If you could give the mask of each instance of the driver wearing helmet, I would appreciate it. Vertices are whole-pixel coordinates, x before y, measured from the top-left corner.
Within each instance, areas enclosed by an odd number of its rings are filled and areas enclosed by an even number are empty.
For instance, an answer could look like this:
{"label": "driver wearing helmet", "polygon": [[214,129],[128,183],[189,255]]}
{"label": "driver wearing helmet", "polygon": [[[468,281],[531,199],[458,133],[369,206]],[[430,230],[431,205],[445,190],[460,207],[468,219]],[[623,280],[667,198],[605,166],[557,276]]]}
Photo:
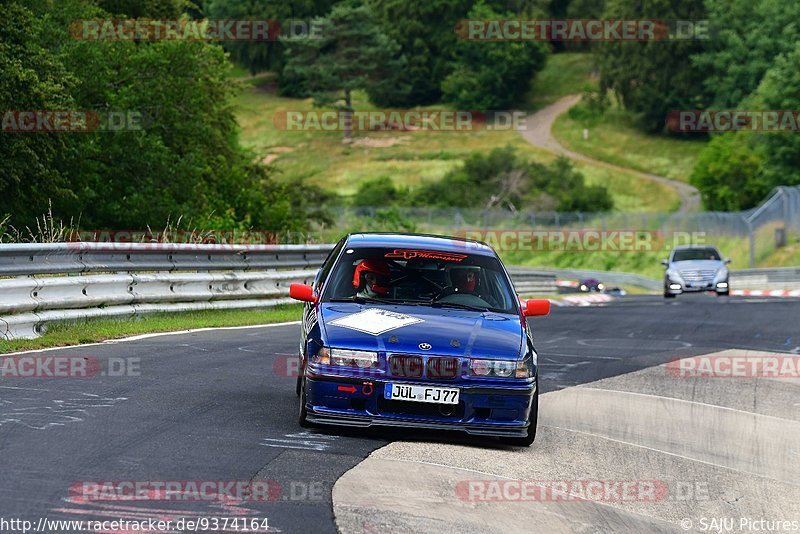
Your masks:
{"label": "driver wearing helmet", "polygon": [[450,275],[453,287],[456,293],[475,294],[477,290],[478,274],[476,269],[464,268],[454,268],[450,270]]}
{"label": "driver wearing helmet", "polygon": [[357,297],[368,298],[384,297],[388,296],[391,273],[388,263],[384,260],[380,259],[365,259],[356,266],[353,281],[353,285],[357,292]]}

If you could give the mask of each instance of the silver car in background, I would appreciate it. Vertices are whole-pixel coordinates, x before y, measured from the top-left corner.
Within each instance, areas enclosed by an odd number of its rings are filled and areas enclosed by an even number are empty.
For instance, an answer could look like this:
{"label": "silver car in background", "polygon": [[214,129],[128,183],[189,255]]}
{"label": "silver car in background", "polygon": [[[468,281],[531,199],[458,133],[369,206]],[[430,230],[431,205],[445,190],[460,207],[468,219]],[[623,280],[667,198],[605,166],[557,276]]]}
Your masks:
{"label": "silver car in background", "polygon": [[722,259],[721,255],[716,247],[705,245],[685,245],[674,248],[670,254],[669,259],[662,260],[662,264],[666,266],[664,281],[664,298],[673,298],[678,294],[686,292],[715,291],[718,296],[729,296],[729,274],[726,264],[731,263],[729,258]]}

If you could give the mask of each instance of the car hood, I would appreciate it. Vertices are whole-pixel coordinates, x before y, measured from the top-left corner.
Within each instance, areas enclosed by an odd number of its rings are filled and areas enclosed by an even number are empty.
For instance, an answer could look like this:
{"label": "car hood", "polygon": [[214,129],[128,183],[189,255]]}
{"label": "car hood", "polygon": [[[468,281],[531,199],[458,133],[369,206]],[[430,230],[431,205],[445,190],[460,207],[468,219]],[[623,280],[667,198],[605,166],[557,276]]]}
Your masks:
{"label": "car hood", "polygon": [[684,261],[673,262],[668,266],[672,269],[679,270],[687,270],[702,269],[707,270],[712,269],[717,270],[725,265],[723,261],[715,260],[686,260]]}
{"label": "car hood", "polygon": [[[523,345],[524,331],[518,315],[513,315],[444,308],[433,308],[425,306],[391,305],[363,305],[347,303],[327,303],[320,305],[324,342],[329,347],[412,354],[424,354],[516,360],[519,356]],[[431,347],[427,351],[420,348],[420,344]]]}

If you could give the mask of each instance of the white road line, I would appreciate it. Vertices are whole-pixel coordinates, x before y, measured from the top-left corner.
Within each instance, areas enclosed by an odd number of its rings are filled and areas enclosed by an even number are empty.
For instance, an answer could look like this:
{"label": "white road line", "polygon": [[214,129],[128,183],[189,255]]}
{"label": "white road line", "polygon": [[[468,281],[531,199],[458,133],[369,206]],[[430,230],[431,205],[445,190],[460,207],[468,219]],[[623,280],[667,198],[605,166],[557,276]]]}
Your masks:
{"label": "white road line", "polygon": [[553,356],[587,359],[613,360],[619,361],[624,358],[618,357],[614,357],[596,356],[584,354],[580,355],[561,353],[547,351],[545,352],[540,352],[540,358],[542,355],[547,356],[555,355]]}

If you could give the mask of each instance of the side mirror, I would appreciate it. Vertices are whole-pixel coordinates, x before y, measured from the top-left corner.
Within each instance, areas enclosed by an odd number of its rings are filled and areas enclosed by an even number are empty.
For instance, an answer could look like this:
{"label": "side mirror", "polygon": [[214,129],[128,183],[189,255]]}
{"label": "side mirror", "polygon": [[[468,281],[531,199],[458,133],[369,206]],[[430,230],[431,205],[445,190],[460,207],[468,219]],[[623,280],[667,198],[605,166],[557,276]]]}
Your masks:
{"label": "side mirror", "polygon": [[669,263],[668,259],[662,259],[661,262],[662,265],[667,266],[669,265]]}
{"label": "side mirror", "polygon": [[732,260],[730,259],[732,258],[725,258],[724,261],[725,264],[730,264]]}
{"label": "side mirror", "polygon": [[550,300],[545,299],[532,299],[527,301],[523,309],[523,315],[526,317],[543,316],[549,315],[551,306]]}
{"label": "side mirror", "polygon": [[290,289],[289,293],[290,297],[296,300],[304,302],[309,302],[313,303],[317,301],[316,297],[313,293],[313,289],[312,286],[305,284],[294,283],[290,285]]}

